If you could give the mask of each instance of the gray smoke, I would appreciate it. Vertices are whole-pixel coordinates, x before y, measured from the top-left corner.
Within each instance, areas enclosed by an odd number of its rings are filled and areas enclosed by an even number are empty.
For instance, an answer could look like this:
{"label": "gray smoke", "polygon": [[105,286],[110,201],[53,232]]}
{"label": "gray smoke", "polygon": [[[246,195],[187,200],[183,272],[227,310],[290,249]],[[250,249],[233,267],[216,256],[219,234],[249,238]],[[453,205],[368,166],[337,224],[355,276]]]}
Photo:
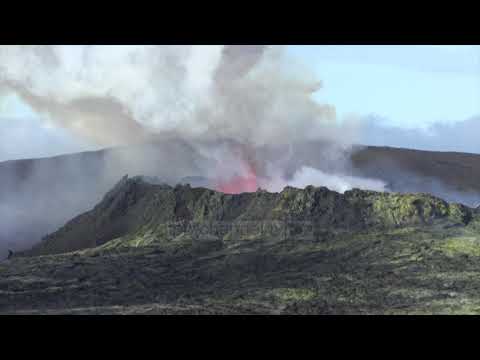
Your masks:
{"label": "gray smoke", "polygon": [[[101,146],[114,146],[144,143],[167,135],[190,142],[199,153],[216,153],[215,163],[235,162],[234,170],[224,166],[215,166],[209,171],[214,178],[228,178],[252,165],[243,163],[264,164],[275,172],[275,177],[282,175],[282,170],[253,154],[255,147],[315,140],[327,141],[337,147],[348,148],[355,138],[356,128],[337,122],[334,106],[318,104],[310,95],[321,88],[321,82],[306,68],[296,64],[286,54],[282,46],[5,46],[0,48],[0,85],[4,91],[15,92],[47,121],[66,129],[78,137],[87,139]],[[240,145],[233,149],[218,150],[220,139],[232,140]],[[255,171],[265,172],[266,167]]]}

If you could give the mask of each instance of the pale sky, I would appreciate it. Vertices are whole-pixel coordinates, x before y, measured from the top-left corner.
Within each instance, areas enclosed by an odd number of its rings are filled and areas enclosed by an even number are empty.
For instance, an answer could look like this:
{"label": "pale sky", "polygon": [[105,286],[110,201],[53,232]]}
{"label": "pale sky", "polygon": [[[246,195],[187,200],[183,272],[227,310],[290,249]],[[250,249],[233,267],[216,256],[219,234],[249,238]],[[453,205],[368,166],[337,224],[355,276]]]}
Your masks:
{"label": "pale sky", "polygon": [[324,88],[315,95],[320,102],[327,102],[336,106],[339,118],[351,113],[362,116],[373,114],[383,118],[391,125],[403,127],[424,127],[435,122],[456,122],[480,115],[480,46],[384,46],[346,46],[289,46],[289,52],[312,68],[323,83]]}

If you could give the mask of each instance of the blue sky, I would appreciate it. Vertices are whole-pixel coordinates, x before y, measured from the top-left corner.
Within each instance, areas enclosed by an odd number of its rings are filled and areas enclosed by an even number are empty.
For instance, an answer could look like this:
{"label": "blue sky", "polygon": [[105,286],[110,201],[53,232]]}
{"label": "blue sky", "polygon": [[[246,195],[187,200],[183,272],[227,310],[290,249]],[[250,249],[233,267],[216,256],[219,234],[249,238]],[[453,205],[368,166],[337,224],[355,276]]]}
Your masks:
{"label": "blue sky", "polygon": [[480,46],[361,46],[289,46],[288,52],[313,69],[322,81],[324,88],[315,94],[317,100],[335,105],[340,118],[351,113],[360,116],[375,115],[384,119],[387,124],[407,128],[425,127],[436,122],[456,122],[480,115]]}

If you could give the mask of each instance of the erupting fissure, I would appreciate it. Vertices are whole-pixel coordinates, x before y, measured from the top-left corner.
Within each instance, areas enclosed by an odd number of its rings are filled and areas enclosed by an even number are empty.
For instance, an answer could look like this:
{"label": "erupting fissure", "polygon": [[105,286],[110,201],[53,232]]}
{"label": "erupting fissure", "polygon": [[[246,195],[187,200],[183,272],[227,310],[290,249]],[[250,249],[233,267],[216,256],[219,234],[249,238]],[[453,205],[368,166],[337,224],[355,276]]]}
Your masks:
{"label": "erupting fissure", "polygon": [[255,170],[251,165],[247,164],[247,169],[245,173],[241,175],[236,174],[232,177],[226,180],[222,180],[218,182],[217,189],[218,191],[229,194],[237,194],[245,192],[253,192],[257,191],[258,187],[257,180],[257,176]]}

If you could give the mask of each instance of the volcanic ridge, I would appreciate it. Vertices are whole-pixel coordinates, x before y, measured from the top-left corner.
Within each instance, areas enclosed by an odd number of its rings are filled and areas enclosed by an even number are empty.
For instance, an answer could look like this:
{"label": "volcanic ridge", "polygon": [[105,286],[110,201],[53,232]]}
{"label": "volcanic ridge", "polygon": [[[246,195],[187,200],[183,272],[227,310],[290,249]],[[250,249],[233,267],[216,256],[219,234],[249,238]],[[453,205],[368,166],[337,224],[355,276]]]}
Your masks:
{"label": "volcanic ridge", "polygon": [[260,190],[250,193],[228,194],[186,184],[172,186],[146,178],[124,176],[93,209],[74,218],[30,250],[15,255],[0,265],[0,313],[139,314],[294,314],[477,313],[480,306],[478,271],[480,251],[480,210],[452,203],[427,194],[404,194],[354,190],[340,194],[324,187],[286,188],[277,194]]}

